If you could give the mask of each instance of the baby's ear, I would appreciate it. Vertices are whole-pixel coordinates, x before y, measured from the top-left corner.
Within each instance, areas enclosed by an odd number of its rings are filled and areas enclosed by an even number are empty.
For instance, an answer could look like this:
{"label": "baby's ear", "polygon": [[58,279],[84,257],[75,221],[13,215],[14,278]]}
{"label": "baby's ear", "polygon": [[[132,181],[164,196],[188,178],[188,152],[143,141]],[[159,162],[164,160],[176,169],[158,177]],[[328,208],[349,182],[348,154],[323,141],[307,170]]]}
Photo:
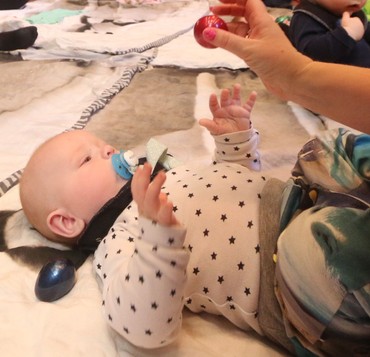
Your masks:
{"label": "baby's ear", "polygon": [[47,223],[48,227],[54,234],[68,238],[74,238],[80,235],[85,227],[85,223],[82,219],[78,218],[71,214],[67,210],[60,208],[50,213],[47,218]]}

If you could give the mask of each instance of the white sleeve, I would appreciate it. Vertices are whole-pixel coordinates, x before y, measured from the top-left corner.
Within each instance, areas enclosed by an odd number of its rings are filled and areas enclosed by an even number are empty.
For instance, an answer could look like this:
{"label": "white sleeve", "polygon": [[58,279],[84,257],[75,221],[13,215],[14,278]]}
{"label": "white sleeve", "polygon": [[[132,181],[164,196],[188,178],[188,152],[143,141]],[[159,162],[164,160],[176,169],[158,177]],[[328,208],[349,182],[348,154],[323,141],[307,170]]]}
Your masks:
{"label": "white sleeve", "polygon": [[252,128],[248,130],[215,136],[214,137],[216,147],[214,157],[216,162],[230,162],[239,164],[258,172],[261,168],[260,156],[258,151],[259,137],[259,132]]}
{"label": "white sleeve", "polygon": [[184,291],[186,280],[186,269],[189,258],[189,253],[183,246],[186,230],[182,227],[165,227],[144,218],[139,217],[139,233],[135,237],[122,225],[113,228],[100,244],[95,254],[95,268],[102,282],[104,311],[110,325],[120,334],[133,344],[140,347],[153,348],[165,345],[173,341],[181,329],[182,315],[184,300]]}

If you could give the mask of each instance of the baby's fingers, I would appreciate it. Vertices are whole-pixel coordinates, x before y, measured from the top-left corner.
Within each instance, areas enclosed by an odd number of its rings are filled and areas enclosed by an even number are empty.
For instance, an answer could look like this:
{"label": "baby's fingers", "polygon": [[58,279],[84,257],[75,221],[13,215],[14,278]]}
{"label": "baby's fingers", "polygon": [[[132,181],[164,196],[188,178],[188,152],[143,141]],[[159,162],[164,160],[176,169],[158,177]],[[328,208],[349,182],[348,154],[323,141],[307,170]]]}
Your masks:
{"label": "baby's fingers", "polygon": [[244,105],[245,108],[251,111],[253,108],[256,102],[257,97],[257,93],[254,91],[252,91],[249,97]]}
{"label": "baby's fingers", "polygon": [[138,204],[139,210],[143,206],[147,190],[150,183],[150,178],[152,169],[150,163],[145,163],[144,165],[137,168],[133,177],[131,185],[131,189],[134,201]]}
{"label": "baby's fingers", "polygon": [[178,223],[173,212],[173,206],[172,202],[168,201],[161,203],[161,207],[158,213],[157,218],[158,223],[159,223],[165,226],[169,226],[178,224]]}
{"label": "baby's fingers", "polygon": [[209,107],[211,112],[215,117],[215,113],[220,109],[220,107],[217,96],[216,94],[212,93],[209,98]]}
{"label": "baby's fingers", "polygon": [[162,171],[160,171],[153,180],[149,186],[146,193],[145,200],[145,209],[151,216],[155,215],[158,208],[162,199],[161,196],[161,188],[166,179],[166,174]]}

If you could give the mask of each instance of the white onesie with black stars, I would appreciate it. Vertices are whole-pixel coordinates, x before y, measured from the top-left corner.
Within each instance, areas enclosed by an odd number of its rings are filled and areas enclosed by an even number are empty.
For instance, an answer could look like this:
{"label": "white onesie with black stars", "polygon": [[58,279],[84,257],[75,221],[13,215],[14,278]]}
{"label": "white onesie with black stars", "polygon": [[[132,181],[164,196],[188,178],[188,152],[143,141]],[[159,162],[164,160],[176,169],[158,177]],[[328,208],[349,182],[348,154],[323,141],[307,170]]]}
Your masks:
{"label": "white onesie with black stars", "polygon": [[260,333],[257,317],[260,271],[258,224],[260,194],[267,178],[257,172],[261,166],[257,149],[259,134],[253,129],[246,131],[215,137],[216,147],[215,161],[213,165],[194,168],[183,165],[169,171],[165,185],[162,189],[174,204],[174,212],[181,226],[165,227],[138,216],[137,206],[134,201],[119,216],[107,236],[103,239],[95,253],[94,265],[102,283],[104,312],[110,325],[130,342],[140,347],[153,348],[167,344],[174,340],[181,328],[182,310],[184,305],[194,312],[205,312],[222,315],[239,327],[245,330],[252,328]]}

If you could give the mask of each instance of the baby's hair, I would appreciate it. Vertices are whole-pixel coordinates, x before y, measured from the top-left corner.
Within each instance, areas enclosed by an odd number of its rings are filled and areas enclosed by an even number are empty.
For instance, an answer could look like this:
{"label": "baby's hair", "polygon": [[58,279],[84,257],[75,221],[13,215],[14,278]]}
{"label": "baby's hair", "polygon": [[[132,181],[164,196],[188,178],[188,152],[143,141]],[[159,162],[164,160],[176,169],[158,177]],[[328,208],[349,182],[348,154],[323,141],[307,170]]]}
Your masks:
{"label": "baby's hair", "polygon": [[47,239],[56,242],[70,245],[76,243],[77,239],[67,239],[52,232],[48,226],[47,222],[47,218],[52,209],[52,204],[56,197],[50,185],[50,181],[48,175],[45,171],[44,163],[48,162],[44,155],[49,153],[47,146],[63,133],[52,137],[40,145],[32,154],[26,166],[20,179],[19,192],[22,209],[27,219],[34,229]]}

